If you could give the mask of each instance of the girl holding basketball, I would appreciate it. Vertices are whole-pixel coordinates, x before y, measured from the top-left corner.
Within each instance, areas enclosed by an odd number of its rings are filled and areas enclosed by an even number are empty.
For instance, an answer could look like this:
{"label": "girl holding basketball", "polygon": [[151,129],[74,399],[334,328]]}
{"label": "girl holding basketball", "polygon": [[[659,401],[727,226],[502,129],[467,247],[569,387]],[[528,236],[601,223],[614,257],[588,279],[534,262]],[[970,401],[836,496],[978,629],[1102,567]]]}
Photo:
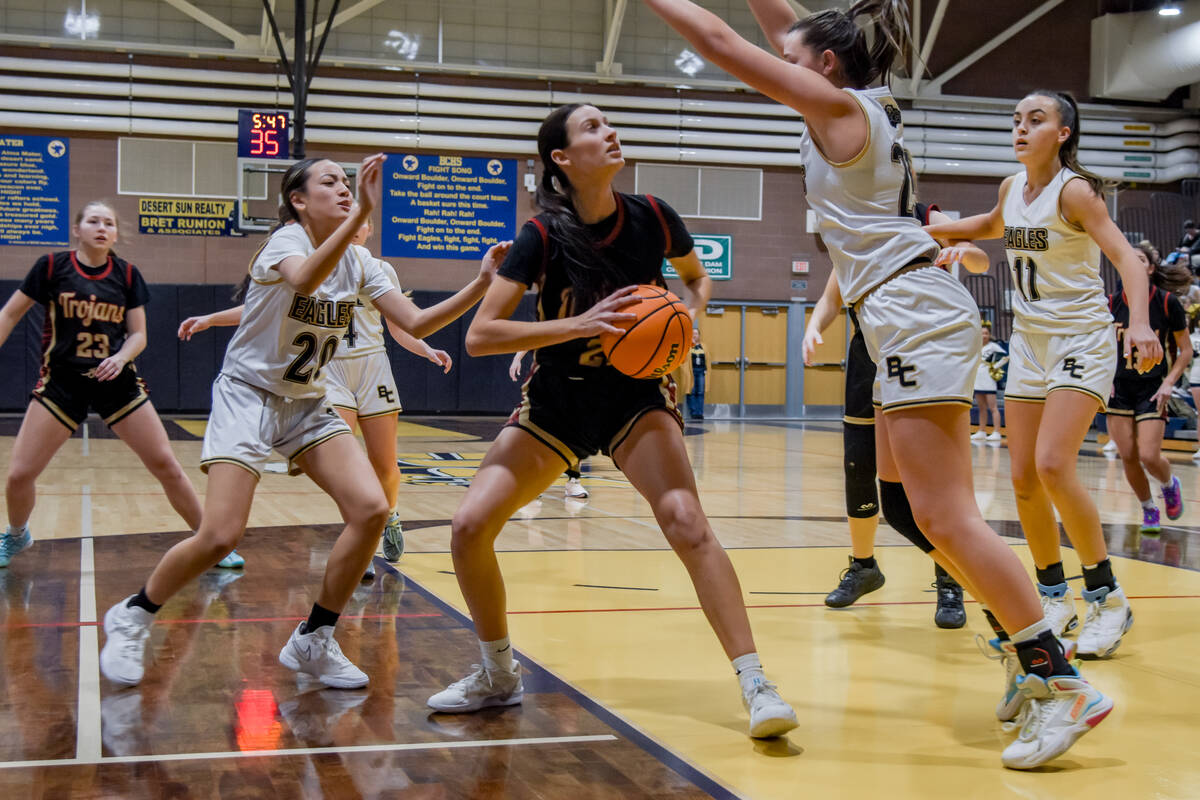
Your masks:
{"label": "girl holding basketball", "polygon": [[369,678],[345,657],[333,636],[335,623],[377,548],[388,514],[386,497],[362,449],[349,436],[349,426],[328,409],[323,371],[348,327],[358,298],[365,294],[384,315],[414,336],[425,336],[459,317],[482,296],[509,244],[496,244],[484,257],[478,277],[452,297],[427,309],[417,309],[376,265],[350,251],[352,238],[380,200],[383,154],[366,158],[357,176],[359,194],[355,203],[344,170],[332,160],[309,158],[291,165],[282,178],[280,223],[252,260],[243,316],[213,388],[213,406],[203,444],[201,467],[209,476],[203,520],[195,534],[167,551],[139,592],[110,608],[103,621],[107,638],[100,656],[100,671],[114,683],[133,685],[142,680],[144,651],[157,610],[196,576],[237,544],[244,532],[261,469],[274,449],[286,454],[293,474],[304,472],[336,502],[346,523],[328,558],[323,582],[309,616],[294,631],[278,657],[284,667],[311,675],[332,688],[359,688]]}
{"label": "girl holding basketball", "polygon": [[[200,525],[202,508],[195,490],[169,446],[167,435],[133,363],[147,344],[146,304],[150,294],[138,269],[111,251],[118,238],[117,213],[106,203],[97,201],[86,204],[76,215],[73,231],[79,245],[76,250],[49,254],[39,259],[0,312],[0,345],[6,341],[23,316],[38,302],[46,307],[43,360],[40,375],[13,447],[6,487],[8,528],[0,537],[0,567],[6,567],[13,556],[33,544],[28,522],[36,502],[36,480],[57,452],[92,410],[133,450],[161,484],[170,503],[192,531]],[[212,567],[220,557],[220,553],[201,568]]]}
{"label": "girl holding basketball", "polygon": [[[1015,287],[1013,332],[1006,392],[1006,425],[1019,518],[1035,562],[1038,587],[1047,619],[1057,634],[1077,625],[1074,598],[1063,569],[1055,508],[1083,566],[1087,612],[1078,640],[1078,652],[1083,657],[1102,658],[1114,653],[1133,621],[1129,602],[1114,577],[1096,504],[1077,476],[1077,454],[1096,413],[1103,410],[1111,392],[1120,347],[1132,376],[1152,370],[1162,360],[1162,345],[1148,323],[1148,269],[1109,216],[1103,197],[1108,184],[1078,164],[1079,114],[1073,97],[1056,91],[1037,91],[1020,100],[1013,113],[1012,139],[1016,156],[1025,169],[1001,182],[998,203],[990,212],[927,229],[935,236],[1004,238]],[[1099,272],[1101,250],[1113,262],[1122,279],[1128,312],[1118,343]],[[1178,519],[1183,507],[1177,478],[1161,486],[1169,517]]]}
{"label": "girl holding basketball", "polygon": [[[913,178],[904,145],[901,112],[886,86],[866,88],[887,74],[909,43],[908,9],[905,0],[858,0],[846,11],[832,9],[798,20],[787,0],[749,0],[751,9],[782,61],[746,41],[719,18],[688,0],[644,0],[706,58],[765,94],[803,114],[807,126],[800,143],[807,194],[834,265],[841,294],[856,312],[868,351],[878,367],[876,422],[878,471],[883,480],[903,483],[927,550],[939,550],[968,582],[970,592],[987,604],[1011,636],[1019,662],[998,712],[1016,717],[1016,706],[1028,711],[1018,737],[1003,751],[1002,762],[1010,768],[1032,768],[1057,756],[1111,712],[1112,701],[1082,679],[1066,659],[1015,554],[985,523],[974,499],[968,413],[980,348],[979,311],[962,284],[936,265],[960,260],[956,246],[941,249],[912,216]],[[869,17],[869,33],[855,24],[858,17]],[[1153,350],[1139,355],[1152,361]]]}
{"label": "girl holding basketball", "polygon": [[[455,572],[478,635],[483,660],[474,672],[428,699],[429,706],[442,712],[464,712],[522,702],[520,667],[509,644],[504,586],[493,544],[507,519],[551,484],[564,469],[599,451],[608,454],[650,505],[667,540],[687,568],[703,609],[738,676],[753,737],[778,736],[797,726],[795,713],[762,674],[735,570],[703,513],[685,447],[672,379],[632,379],[607,363],[597,336],[624,333],[613,324],[635,316],[621,310],[637,300],[634,283],[665,286],[660,269],[665,255],[684,280],[693,318],[710,296],[710,282],[693,249],[692,239],[677,214],[659,199],[616,193],[611,183],[624,164],[617,134],[598,108],[574,103],[551,111],[539,129],[538,147],[544,170],[536,198],[543,212],[524,225],[468,330],[466,345],[472,356],[536,349],[535,365],[523,388],[524,398],[486,455],[453,520],[451,545]],[[511,320],[527,288],[538,286],[538,321]]]}

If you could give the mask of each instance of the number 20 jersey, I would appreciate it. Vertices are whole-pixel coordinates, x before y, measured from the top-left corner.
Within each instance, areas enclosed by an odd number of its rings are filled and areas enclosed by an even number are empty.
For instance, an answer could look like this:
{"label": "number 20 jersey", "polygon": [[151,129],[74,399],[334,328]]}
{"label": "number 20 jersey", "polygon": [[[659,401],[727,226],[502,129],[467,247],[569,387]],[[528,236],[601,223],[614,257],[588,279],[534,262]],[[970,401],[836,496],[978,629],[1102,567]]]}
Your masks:
{"label": "number 20 jersey", "polygon": [[286,283],[275,267],[291,256],[307,257],[316,250],[302,226],[289,223],[275,232],[256,256],[250,270],[251,281],[246,294],[242,320],[226,352],[221,373],[277,395],[299,399],[321,397],[325,394],[324,367],[332,357],[352,318],[360,294],[373,300],[393,289],[392,281],[376,264],[363,258],[357,247],[349,246],[333,271],[311,296],[299,293]]}
{"label": "number 20 jersey", "polygon": [[1014,314],[1013,331],[1037,334],[1083,334],[1112,324],[1100,271],[1100,248],[1085,231],[1065,221],[1061,213],[1061,194],[1068,182],[1082,177],[1065,166],[1029,204],[1024,201],[1027,174],[1023,171],[1014,176],[1002,205],[1005,247],[1013,282],[1012,302]]}

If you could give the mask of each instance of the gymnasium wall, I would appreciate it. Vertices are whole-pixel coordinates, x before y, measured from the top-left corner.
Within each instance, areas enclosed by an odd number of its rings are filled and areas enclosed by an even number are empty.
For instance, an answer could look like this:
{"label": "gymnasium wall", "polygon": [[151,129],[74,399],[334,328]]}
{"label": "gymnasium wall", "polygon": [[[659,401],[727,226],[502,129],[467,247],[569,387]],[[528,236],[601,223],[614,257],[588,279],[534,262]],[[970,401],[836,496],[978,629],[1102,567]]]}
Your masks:
{"label": "gymnasium wall", "polygon": [[[207,413],[211,406],[211,387],[221,365],[227,344],[232,337],[233,328],[212,328],[183,343],[176,336],[179,320],[230,306],[228,286],[152,283],[148,308],[148,346],[135,363],[157,409],[165,413]],[[425,340],[435,348],[447,351],[454,361],[450,374],[443,374],[442,368],[399,347],[389,336],[385,338],[401,402],[407,413],[508,414],[520,399],[520,385],[507,376],[511,355],[470,358],[464,348],[465,332],[474,312],[468,314]],[[0,373],[8,377],[0,383],[0,412],[24,411],[40,370],[43,307],[33,307],[0,350]],[[413,300],[425,307],[446,298],[447,292],[414,291]],[[519,318],[534,318],[533,297],[529,294],[517,310]],[[20,281],[4,280],[0,282],[0,292],[5,298],[19,287]]]}

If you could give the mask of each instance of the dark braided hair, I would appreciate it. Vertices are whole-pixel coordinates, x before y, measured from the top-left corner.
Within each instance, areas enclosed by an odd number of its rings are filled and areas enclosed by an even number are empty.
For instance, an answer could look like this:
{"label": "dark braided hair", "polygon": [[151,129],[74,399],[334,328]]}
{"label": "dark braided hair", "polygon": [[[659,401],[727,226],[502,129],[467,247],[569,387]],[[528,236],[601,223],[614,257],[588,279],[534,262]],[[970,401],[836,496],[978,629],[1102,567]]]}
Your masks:
{"label": "dark braided hair", "polygon": [[[813,14],[796,22],[789,28],[789,32],[802,31],[805,44],[818,52],[829,50],[836,54],[843,75],[852,88],[862,89],[881,79],[886,85],[896,58],[906,58],[912,45],[908,6],[906,0],[857,0],[845,11],[831,9]],[[868,27],[860,27],[855,20],[863,15],[869,18]],[[873,40],[868,43],[868,32]]]}
{"label": "dark braided hair", "polygon": [[[317,163],[328,159],[322,158],[306,158],[291,165],[284,174],[281,182],[278,212],[278,221],[268,233],[266,238],[256,251],[250,261],[250,269],[273,234],[286,224],[300,221],[298,213],[292,203],[291,198],[292,193],[304,190],[312,167]],[[244,302],[251,278],[248,271],[242,281],[236,288],[232,296],[233,301],[239,303]]]}
{"label": "dark braided hair", "polygon": [[580,313],[619,288],[612,264],[602,249],[598,248],[594,236],[579,218],[572,199],[572,185],[566,174],[551,157],[554,150],[566,148],[569,144],[567,122],[573,111],[591,104],[575,103],[558,107],[547,116],[540,127],[537,140],[539,153],[544,169],[535,199],[547,223],[548,245],[556,247],[571,287],[575,305],[568,313]]}

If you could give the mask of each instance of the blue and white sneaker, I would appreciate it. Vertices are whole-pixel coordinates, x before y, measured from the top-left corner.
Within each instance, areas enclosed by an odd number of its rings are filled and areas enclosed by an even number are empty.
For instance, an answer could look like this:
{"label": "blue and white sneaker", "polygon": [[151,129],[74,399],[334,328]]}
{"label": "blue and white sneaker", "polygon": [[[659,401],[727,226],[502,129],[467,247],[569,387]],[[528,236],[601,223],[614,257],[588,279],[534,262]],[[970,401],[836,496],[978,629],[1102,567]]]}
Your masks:
{"label": "blue and white sneaker", "polygon": [[239,555],[235,549],[223,558],[216,564],[217,567],[227,569],[239,569],[244,567],[245,561],[243,557]]}
{"label": "blue and white sneaker", "polygon": [[1087,605],[1085,620],[1078,637],[1078,651],[1081,658],[1096,659],[1107,658],[1117,650],[1133,622],[1133,613],[1122,587],[1118,587],[1114,590],[1103,587],[1093,591],[1084,589],[1083,598]]}
{"label": "blue and white sneaker", "polygon": [[1078,625],[1078,617],[1075,609],[1074,596],[1073,592],[1067,583],[1063,582],[1059,584],[1050,586],[1037,584],[1044,615],[1054,634],[1060,638],[1066,633],[1075,629]]}
{"label": "blue and white sneaker", "polygon": [[13,556],[30,547],[33,542],[29,526],[25,525],[19,533],[13,534],[11,526],[0,536],[0,568],[7,567]]}
{"label": "blue and white sneaker", "polygon": [[1021,713],[1022,718],[1018,737],[1003,750],[1002,763],[1010,769],[1032,769],[1066,752],[1074,742],[1101,722],[1113,709],[1113,700],[1104,695],[1079,676],[1055,676],[1045,680],[1036,675],[1022,675],[1017,680],[1018,688],[1027,701]]}

